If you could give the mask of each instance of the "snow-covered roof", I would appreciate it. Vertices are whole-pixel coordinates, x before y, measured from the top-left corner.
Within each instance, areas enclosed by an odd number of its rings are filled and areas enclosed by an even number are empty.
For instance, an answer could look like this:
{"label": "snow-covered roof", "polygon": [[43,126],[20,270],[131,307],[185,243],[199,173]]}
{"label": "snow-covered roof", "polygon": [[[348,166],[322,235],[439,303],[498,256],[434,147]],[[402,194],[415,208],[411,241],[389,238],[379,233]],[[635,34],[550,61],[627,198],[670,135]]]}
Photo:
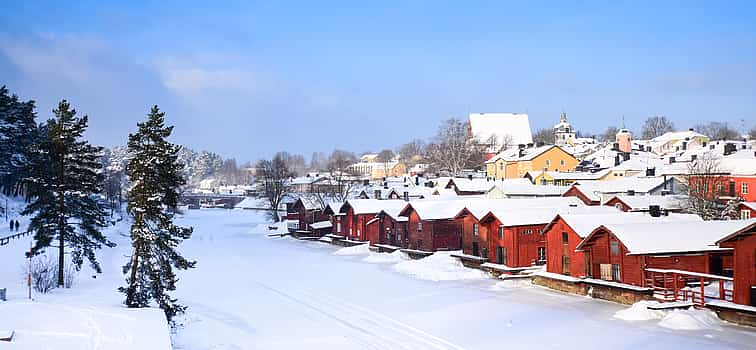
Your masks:
{"label": "snow-covered roof", "polygon": [[[716,245],[717,241],[756,222],[756,219],[748,220],[704,221],[679,221],[635,223],[603,223],[602,226],[611,232],[628,250],[628,254],[647,254],[685,252],[711,251],[721,249]],[[578,245],[577,249],[579,249],[596,234],[601,230],[596,229]]]}
{"label": "snow-covered roof", "polygon": [[580,200],[574,197],[546,197],[544,198],[528,198],[516,199],[512,198],[496,199],[491,199],[476,201],[470,201],[465,207],[475,218],[479,220],[492,211],[509,210],[527,210],[539,208],[562,208],[567,209],[573,206],[585,206]]}
{"label": "snow-covered roof", "polygon": [[319,221],[311,224],[310,225],[311,228],[314,229],[321,229],[328,228],[332,227],[332,223],[329,221]]}
{"label": "snow-covered roof", "polygon": [[408,203],[401,200],[389,200],[367,199],[350,199],[345,202],[341,209],[343,210],[346,205],[352,206],[354,214],[375,214],[379,212],[388,208],[392,208],[396,206],[402,208]]}
{"label": "snow-covered roof", "polygon": [[556,197],[560,196],[570,188],[569,186],[541,185],[536,185],[531,183],[526,179],[524,179],[526,183],[517,183],[497,182],[496,187],[498,189],[507,196],[521,196],[544,197]]}
{"label": "snow-covered roof", "polygon": [[597,201],[601,200],[600,194],[626,193],[631,190],[639,194],[648,193],[664,185],[665,178],[661,177],[627,177],[614,180],[580,180],[574,184],[580,191],[591,199]]}
{"label": "snow-covered roof", "polygon": [[505,226],[515,226],[526,225],[545,224],[549,223],[559,214],[582,213],[615,213],[618,209],[607,207],[602,207],[578,205],[577,203],[570,203],[570,205],[559,207],[542,207],[538,208],[522,207],[517,210],[496,208],[490,211],[490,215],[496,218]]}
{"label": "snow-covered roof", "polygon": [[502,145],[506,136],[511,137],[511,142],[513,145],[533,143],[528,114],[522,113],[470,113],[468,117],[472,136],[478,138],[479,141],[484,142],[493,136],[496,137],[498,144]]}
{"label": "snow-covered roof", "polygon": [[453,199],[423,200],[411,201],[406,208],[402,210],[403,215],[410,207],[417,213],[421,220],[431,220],[452,219],[466,206],[473,201],[486,200],[481,198],[466,198],[462,199]]}
{"label": "snow-covered roof", "polygon": [[601,178],[607,175],[611,171],[608,169],[604,169],[599,171],[593,172],[568,172],[546,171],[529,171],[528,173],[533,179],[543,174],[556,180],[596,180]]}
{"label": "snow-covered roof", "polygon": [[739,204],[743,205],[748,208],[752,210],[756,210],[756,202],[742,202]]}
{"label": "snow-covered roof", "polygon": [[531,160],[549,150],[553,148],[557,148],[562,149],[558,146],[554,145],[546,145],[544,146],[520,149],[518,148],[510,148],[503,151],[499,153],[484,163],[493,163],[501,159],[507,161],[526,161]]}
{"label": "snow-covered roof", "polygon": [[308,196],[300,196],[297,201],[301,202],[305,210],[310,210],[321,209],[321,205],[319,201],[316,198]]}
{"label": "snow-covered roof", "polygon": [[465,178],[454,178],[449,180],[449,185],[453,183],[457,191],[462,192],[475,192],[484,193],[494,187],[494,182],[488,180],[483,178],[475,178],[471,179]]}
{"label": "snow-covered roof", "polygon": [[264,207],[264,204],[257,198],[249,197],[245,197],[243,200],[235,205],[234,208],[243,209],[255,209]]}
{"label": "snow-covered roof", "polygon": [[658,205],[660,209],[677,210],[681,209],[687,197],[678,195],[652,195],[638,196],[618,195],[614,197],[631,208],[631,210],[648,210],[651,205]]}
{"label": "snow-covered roof", "polygon": [[[670,214],[667,216],[654,217],[645,212],[623,212],[611,207],[601,206],[594,206],[584,210],[584,213],[558,213],[559,217],[580,237],[586,237],[594,230],[602,225],[618,223],[616,224],[622,224],[642,222],[650,222],[654,223],[672,221],[687,221],[700,222],[704,220],[699,216],[690,214]],[[600,210],[597,208],[606,208],[614,210]]]}
{"label": "snow-covered roof", "polygon": [[756,158],[730,158],[726,156],[721,159],[719,163],[719,167],[722,171],[727,172],[733,175],[749,176],[756,175]]}
{"label": "snow-covered roof", "polygon": [[664,143],[672,141],[683,140],[687,138],[689,139],[698,138],[708,138],[708,136],[699,133],[694,131],[688,130],[683,131],[669,132],[651,139],[652,142],[657,143]]}

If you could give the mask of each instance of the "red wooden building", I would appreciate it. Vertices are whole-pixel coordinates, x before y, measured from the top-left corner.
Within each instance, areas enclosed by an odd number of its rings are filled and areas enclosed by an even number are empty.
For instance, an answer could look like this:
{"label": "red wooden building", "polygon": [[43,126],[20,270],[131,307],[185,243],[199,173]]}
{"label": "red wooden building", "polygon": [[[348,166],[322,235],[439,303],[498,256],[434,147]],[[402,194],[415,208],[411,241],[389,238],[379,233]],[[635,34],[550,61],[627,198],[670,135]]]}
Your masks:
{"label": "red wooden building", "polygon": [[367,223],[374,218],[377,213],[381,211],[384,206],[388,201],[384,201],[376,199],[352,199],[347,201],[341,206],[337,220],[337,231],[346,238],[352,240],[363,241],[367,241]]}
{"label": "red wooden building", "polygon": [[733,301],[739,304],[752,306],[756,306],[756,220],[753,219],[749,220],[744,220],[744,226],[738,230],[724,237],[717,241],[720,247],[727,248],[732,248],[734,251],[733,266],[734,270],[733,293]]}
{"label": "red wooden building", "polygon": [[366,225],[367,239],[373,246],[378,244],[402,248],[406,248],[408,240],[407,235],[407,217],[399,216],[400,211],[407,205],[407,202],[401,201],[384,201],[381,209]]}
{"label": "red wooden building", "polygon": [[513,268],[546,264],[546,242],[543,229],[557,213],[558,209],[550,208],[530,208],[522,210],[495,210],[484,216],[480,221],[481,225],[485,227],[488,233],[488,261],[497,264]]}
{"label": "red wooden building", "polygon": [[739,203],[738,208],[739,217],[744,220],[750,219],[752,218],[756,218],[756,202],[743,202]]}
{"label": "red wooden building", "polygon": [[603,224],[591,232],[575,249],[584,251],[587,256],[586,265],[587,273],[595,278],[643,287],[649,286],[647,269],[660,269],[684,271],[724,276],[732,269],[732,249],[719,247],[715,243],[720,239],[744,227],[744,221],[673,221],[634,223]]}
{"label": "red wooden building", "polygon": [[681,212],[686,197],[673,195],[648,195],[640,196],[616,195],[605,203],[606,206],[612,206],[626,212],[647,212],[657,208],[662,211],[667,212]]}
{"label": "red wooden building", "polygon": [[308,234],[312,233],[310,225],[316,222],[326,220],[327,216],[323,214],[323,208],[320,203],[316,199],[304,196],[300,196],[294,203],[287,207],[287,214],[286,218],[290,221],[288,227],[290,232],[298,232],[304,234]]}
{"label": "red wooden building", "polygon": [[600,199],[595,196],[591,194],[584,193],[580,187],[576,184],[573,184],[568,190],[563,193],[562,197],[576,197],[582,201],[585,205],[596,206],[601,204]]}
{"label": "red wooden building", "polygon": [[409,240],[407,248],[430,252],[441,250],[455,250],[461,248],[462,224],[454,220],[455,216],[465,207],[465,200],[424,200],[420,201],[409,202],[399,215],[408,218],[408,232]]}
{"label": "red wooden building", "polygon": [[694,215],[676,214],[655,218],[648,213],[628,213],[620,211],[613,207],[603,206],[585,208],[585,213],[559,213],[544,229],[546,238],[547,264],[546,268],[548,272],[578,277],[594,277],[591,270],[586,268],[591,264],[586,264],[589,258],[582,251],[576,250],[579,243],[595,229],[602,224],[638,222],[651,222],[693,220],[700,221],[700,217]]}

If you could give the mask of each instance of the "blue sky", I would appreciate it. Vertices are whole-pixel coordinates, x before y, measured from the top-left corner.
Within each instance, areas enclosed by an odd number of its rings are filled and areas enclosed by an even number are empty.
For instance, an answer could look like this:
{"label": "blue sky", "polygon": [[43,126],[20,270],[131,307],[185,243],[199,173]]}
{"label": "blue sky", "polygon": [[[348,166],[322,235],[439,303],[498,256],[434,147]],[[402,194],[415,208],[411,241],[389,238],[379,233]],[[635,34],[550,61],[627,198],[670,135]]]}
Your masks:
{"label": "blue sky", "polygon": [[607,2],[401,1],[353,2],[308,1],[232,2],[213,4],[198,2],[132,1],[114,5],[99,1],[53,2],[7,1],[0,4],[0,82],[24,97],[38,100],[40,118],[48,118],[57,101],[65,97],[90,118],[89,140],[108,146],[123,144],[153,103],[160,105],[176,128],[174,140],[198,149],[207,149],[244,161],[269,156],[279,149],[306,155],[341,147],[358,152],[396,146],[414,138],[430,138],[443,118],[464,117],[470,112],[529,112],[533,130],[555,124],[563,108],[576,128],[594,133],[619,123],[623,114],[628,127],[637,131],[648,116],[667,115],[682,129],[704,121],[725,121],[738,128],[756,125],[756,3],[751,1]]}

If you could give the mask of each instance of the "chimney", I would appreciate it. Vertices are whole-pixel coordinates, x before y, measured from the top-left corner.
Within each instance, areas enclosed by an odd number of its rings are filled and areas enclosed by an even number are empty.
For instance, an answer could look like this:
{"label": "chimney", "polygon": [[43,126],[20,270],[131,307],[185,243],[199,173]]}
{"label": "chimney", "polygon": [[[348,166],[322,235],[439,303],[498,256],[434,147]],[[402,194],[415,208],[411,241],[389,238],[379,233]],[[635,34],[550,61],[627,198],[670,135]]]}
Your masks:
{"label": "chimney", "polygon": [[619,151],[619,143],[616,142],[612,144],[612,150],[615,151]]}
{"label": "chimney", "polygon": [[622,152],[624,161],[628,161],[630,158],[630,153],[623,153]]}
{"label": "chimney", "polygon": [[647,168],[646,171],[646,175],[647,177],[651,177],[655,176],[655,168]]}
{"label": "chimney", "polygon": [[419,184],[419,176],[416,176],[415,179],[415,185],[418,186]]}
{"label": "chimney", "polygon": [[383,182],[383,187],[384,189],[388,189],[388,182],[386,181]]}
{"label": "chimney", "polygon": [[676,161],[675,157],[670,156],[669,159],[669,163],[672,164],[676,162]]}
{"label": "chimney", "polygon": [[615,154],[615,159],[614,166],[618,166],[620,163],[620,157],[618,153],[616,156]]}
{"label": "chimney", "polygon": [[702,147],[704,147],[704,149],[707,145],[707,142],[703,141],[705,142],[702,142]]}
{"label": "chimney", "polygon": [[524,156],[525,154],[525,150],[522,148],[520,148],[518,152],[518,157],[520,158]]}
{"label": "chimney", "polygon": [[473,175],[472,174],[468,174],[468,180],[472,180],[473,179]]}
{"label": "chimney", "polygon": [[653,217],[660,217],[661,215],[661,210],[659,205],[650,205],[649,208],[649,214]]}
{"label": "chimney", "polygon": [[403,193],[403,197],[404,201],[408,202],[409,200],[409,193],[408,191],[404,191]]}
{"label": "chimney", "polygon": [[627,195],[629,196],[633,196],[635,195],[635,191],[633,190],[627,190]]}
{"label": "chimney", "polygon": [[381,199],[381,193],[380,189],[375,189],[374,192],[374,199]]}
{"label": "chimney", "polygon": [[689,128],[689,132],[690,130],[691,132],[695,130],[693,128]]}
{"label": "chimney", "polygon": [[524,144],[518,144],[518,149],[524,149],[526,145]]}
{"label": "chimney", "polygon": [[683,141],[682,144],[682,150],[687,150],[687,141]]}
{"label": "chimney", "polygon": [[363,185],[366,186],[368,186],[370,184],[370,180],[368,179],[364,179],[363,181]]}
{"label": "chimney", "polygon": [[696,161],[697,159],[697,155],[693,154],[695,155],[691,155],[691,161]]}
{"label": "chimney", "polygon": [[737,147],[736,145],[731,143],[727,143],[724,147],[724,155],[726,156],[731,154],[737,151]]}

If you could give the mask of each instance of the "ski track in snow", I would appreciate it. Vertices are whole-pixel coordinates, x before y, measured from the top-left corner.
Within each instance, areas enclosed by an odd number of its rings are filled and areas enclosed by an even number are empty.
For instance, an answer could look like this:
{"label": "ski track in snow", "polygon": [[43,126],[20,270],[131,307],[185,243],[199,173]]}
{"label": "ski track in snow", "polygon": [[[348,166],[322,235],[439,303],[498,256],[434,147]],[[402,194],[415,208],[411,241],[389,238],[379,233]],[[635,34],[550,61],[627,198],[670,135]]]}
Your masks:
{"label": "ski track in snow", "polygon": [[[337,300],[327,296],[302,289],[297,292],[285,292],[257,281],[258,285],[292,302],[302,305],[338,322],[344,328],[350,331],[349,338],[365,348],[374,349],[437,349],[441,350],[454,349],[461,350],[466,348],[462,347],[374,311],[345,301]],[[388,338],[386,334],[394,335]]]}

